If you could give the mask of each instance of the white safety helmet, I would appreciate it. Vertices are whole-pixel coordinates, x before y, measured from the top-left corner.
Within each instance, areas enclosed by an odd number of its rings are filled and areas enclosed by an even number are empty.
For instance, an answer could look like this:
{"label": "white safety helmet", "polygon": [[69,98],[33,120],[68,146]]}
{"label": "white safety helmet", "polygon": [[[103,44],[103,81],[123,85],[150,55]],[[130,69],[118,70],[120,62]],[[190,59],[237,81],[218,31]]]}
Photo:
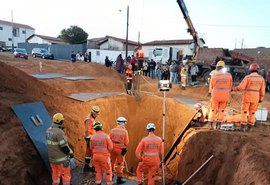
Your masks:
{"label": "white safety helmet", "polygon": [[147,130],[152,129],[156,129],[156,127],[154,123],[148,123],[146,127]]}
{"label": "white safety helmet", "polygon": [[127,123],[127,119],[124,117],[118,117],[117,120],[118,125],[125,125]]}
{"label": "white safety helmet", "polygon": [[201,109],[202,106],[201,103],[197,103],[194,105],[194,109],[197,110]]}

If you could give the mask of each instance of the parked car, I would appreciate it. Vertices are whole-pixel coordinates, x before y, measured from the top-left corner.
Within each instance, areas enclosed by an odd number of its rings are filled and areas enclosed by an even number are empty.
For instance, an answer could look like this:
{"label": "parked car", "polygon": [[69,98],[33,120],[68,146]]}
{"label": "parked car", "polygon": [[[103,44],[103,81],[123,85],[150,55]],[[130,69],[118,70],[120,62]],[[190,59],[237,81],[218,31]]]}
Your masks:
{"label": "parked car", "polygon": [[16,48],[14,49],[14,53],[13,53],[15,58],[23,58],[27,60],[28,59],[28,55],[26,49],[22,48]]}
{"label": "parked car", "polygon": [[39,57],[45,59],[52,59],[52,60],[54,59],[54,55],[47,50],[48,49],[40,48],[34,48],[32,51],[32,57]]}

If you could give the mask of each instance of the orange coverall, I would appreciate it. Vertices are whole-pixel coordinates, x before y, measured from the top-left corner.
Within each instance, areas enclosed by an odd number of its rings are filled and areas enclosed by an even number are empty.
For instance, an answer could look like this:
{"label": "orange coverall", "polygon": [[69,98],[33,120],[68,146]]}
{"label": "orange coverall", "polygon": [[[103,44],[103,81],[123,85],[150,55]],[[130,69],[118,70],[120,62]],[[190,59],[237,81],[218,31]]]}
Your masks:
{"label": "orange coverall", "polygon": [[121,155],[122,148],[127,148],[127,147],[129,143],[129,138],[128,133],[125,127],[120,125],[118,125],[118,126],[111,130],[110,134],[109,135],[113,143],[113,149],[111,153],[112,170],[114,170],[115,163],[117,160],[117,165],[116,172],[118,177],[121,177],[123,172],[124,164],[124,160],[125,156]]}
{"label": "orange coverall", "polygon": [[[85,122],[85,138],[89,138],[90,139],[92,135],[94,135],[96,132],[93,127],[93,126],[95,122],[95,118],[91,116],[91,113],[86,117]],[[92,153],[92,152],[88,144],[86,147],[85,161],[86,160],[89,166],[89,164],[91,159]]]}
{"label": "orange coverall", "polygon": [[113,148],[113,144],[110,138],[107,134],[102,131],[98,131],[91,137],[90,144],[90,148],[93,152],[93,164],[95,168],[96,172],[96,184],[101,184],[102,180],[102,174],[105,173],[105,177],[107,185],[109,185],[113,184],[112,181],[112,172],[110,158],[110,152]]}
{"label": "orange coverall", "polygon": [[245,77],[241,83],[237,87],[232,90],[236,91],[240,91],[243,90],[241,111],[242,118],[241,119],[241,124],[246,125],[247,123],[251,125],[254,125],[256,121],[255,117],[255,113],[258,107],[259,101],[263,101],[262,100],[265,93],[265,83],[264,78],[257,73],[258,72],[253,72]]}
{"label": "orange coverall", "polygon": [[137,183],[139,184],[143,184],[144,173],[148,173],[148,185],[155,185],[154,178],[159,169],[160,163],[160,155],[162,155],[163,151],[161,138],[150,132],[148,136],[143,138],[140,142],[136,149],[136,153],[135,151],[137,158],[142,162],[139,162],[136,172],[137,176]]}
{"label": "orange coverall", "polygon": [[209,121],[218,122],[222,122],[224,118],[224,112],[230,97],[230,92],[232,88],[232,77],[230,73],[224,72],[221,70],[219,70],[211,77],[209,87],[209,91],[212,95],[211,100],[211,108],[209,117]]}
{"label": "orange coverall", "polygon": [[127,85],[127,89],[129,92],[132,88],[133,73],[132,69],[128,68],[126,71],[126,75]]}

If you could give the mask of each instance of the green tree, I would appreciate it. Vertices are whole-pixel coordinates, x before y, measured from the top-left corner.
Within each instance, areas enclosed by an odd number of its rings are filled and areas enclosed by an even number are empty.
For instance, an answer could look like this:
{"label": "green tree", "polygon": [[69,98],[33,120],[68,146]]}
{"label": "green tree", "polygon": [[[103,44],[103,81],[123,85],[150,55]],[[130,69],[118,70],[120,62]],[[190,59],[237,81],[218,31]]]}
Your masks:
{"label": "green tree", "polygon": [[77,26],[70,26],[70,28],[64,29],[63,29],[58,37],[71,44],[78,44],[86,42],[88,37],[88,33],[86,32],[81,28]]}

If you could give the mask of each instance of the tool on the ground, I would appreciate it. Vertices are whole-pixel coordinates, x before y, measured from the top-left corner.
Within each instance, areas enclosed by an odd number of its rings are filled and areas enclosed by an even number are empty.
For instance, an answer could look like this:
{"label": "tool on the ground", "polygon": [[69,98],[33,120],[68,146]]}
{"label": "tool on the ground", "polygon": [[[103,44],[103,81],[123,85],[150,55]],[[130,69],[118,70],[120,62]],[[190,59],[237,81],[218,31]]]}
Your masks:
{"label": "tool on the ground", "polygon": [[205,161],[191,176],[183,183],[181,184],[184,185],[189,182],[190,179],[195,175],[196,175],[196,173],[200,171],[214,156],[213,154],[212,156]]}

